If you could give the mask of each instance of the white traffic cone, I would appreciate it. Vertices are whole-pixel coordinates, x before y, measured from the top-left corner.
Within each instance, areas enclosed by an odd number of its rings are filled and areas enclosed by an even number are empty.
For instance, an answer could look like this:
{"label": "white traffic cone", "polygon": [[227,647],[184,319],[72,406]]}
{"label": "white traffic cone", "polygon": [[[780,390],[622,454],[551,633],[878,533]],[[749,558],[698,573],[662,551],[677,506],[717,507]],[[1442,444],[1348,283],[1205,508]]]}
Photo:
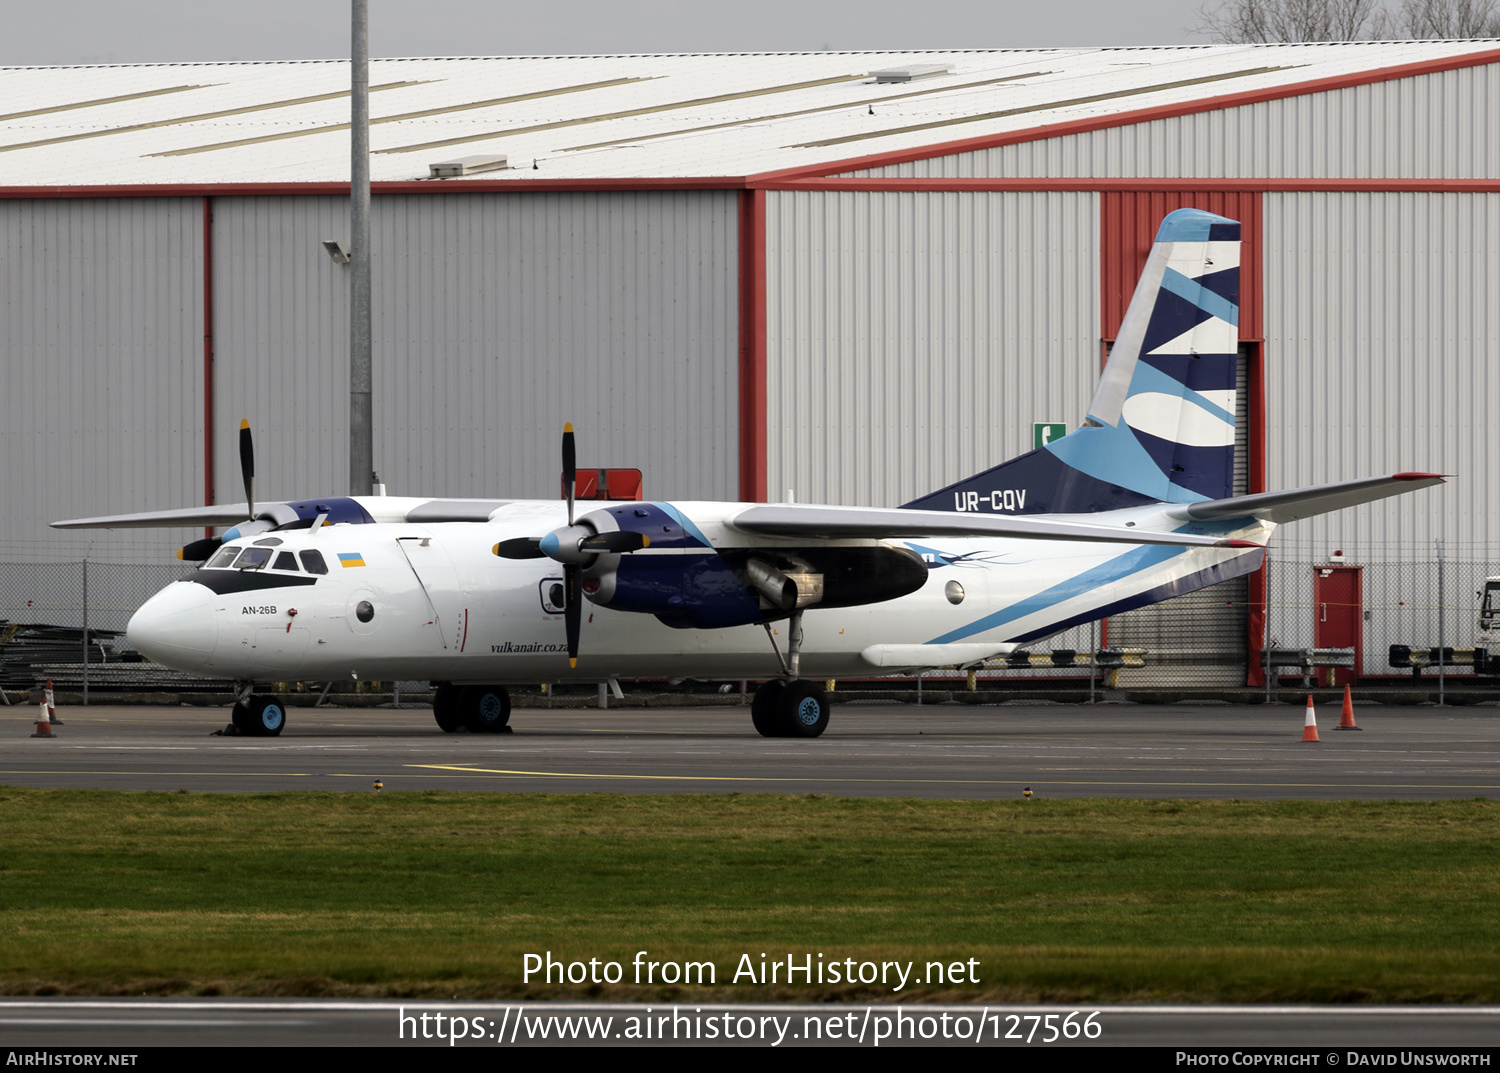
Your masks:
{"label": "white traffic cone", "polygon": [[36,723],[36,730],[31,736],[35,738],[52,738],[51,723],[48,707],[44,699],[39,705],[39,718]]}
{"label": "white traffic cone", "polygon": [[1320,742],[1317,729],[1313,698],[1309,695],[1307,702],[1304,728],[1302,740],[1304,743],[1311,742]]}

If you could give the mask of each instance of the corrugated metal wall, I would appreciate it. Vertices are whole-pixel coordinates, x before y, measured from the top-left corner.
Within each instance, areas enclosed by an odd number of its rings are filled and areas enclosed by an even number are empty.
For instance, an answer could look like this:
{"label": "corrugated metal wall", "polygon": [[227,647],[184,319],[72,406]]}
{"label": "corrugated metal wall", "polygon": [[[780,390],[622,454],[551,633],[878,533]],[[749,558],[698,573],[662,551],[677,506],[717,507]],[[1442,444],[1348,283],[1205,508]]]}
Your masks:
{"label": "corrugated metal wall", "polygon": [[0,447],[5,507],[0,512],[0,561],[41,561],[66,559],[135,560],[163,543],[131,533],[65,533],[49,529],[46,522],[63,518],[194,504],[202,497],[202,437],[201,202],[195,198],[0,201]]}
{"label": "corrugated metal wall", "polygon": [[1183,177],[1466,178],[1500,176],[1500,140],[1493,135],[1500,126],[1500,65],[1492,64],[1214,111],[850,173],[856,175],[914,177]]}
{"label": "corrugated metal wall", "polygon": [[774,500],[791,487],[800,501],[892,506],[1032,448],[1032,422],[1078,422],[1083,415],[1098,372],[1098,198],[1094,194],[870,193],[796,191],[767,193],[767,319],[768,487]]}
{"label": "corrugated metal wall", "polygon": [[1268,487],[1279,488],[1412,469],[1455,474],[1448,486],[1297,523],[1277,533],[1278,555],[1312,560],[1342,548],[1352,563],[1432,557],[1433,539],[1446,536],[1450,558],[1469,558],[1500,553],[1500,522],[1495,491],[1500,485],[1500,439],[1494,433],[1500,381],[1500,194],[1267,194],[1264,203]]}
{"label": "corrugated metal wall", "polygon": [[[734,498],[737,486],[737,201],[732,192],[383,196],[374,200],[375,467],[393,495],[556,496],[559,440],[564,420],[578,429],[580,464],[642,468],[648,497]],[[347,237],[347,204],[342,198],[223,198],[215,202],[214,233],[218,420],[224,430],[248,415],[258,430],[259,495],[272,498],[341,490],[347,486],[347,271],[325,256],[320,240]],[[229,453],[219,461],[220,497],[238,485],[237,463]]]}

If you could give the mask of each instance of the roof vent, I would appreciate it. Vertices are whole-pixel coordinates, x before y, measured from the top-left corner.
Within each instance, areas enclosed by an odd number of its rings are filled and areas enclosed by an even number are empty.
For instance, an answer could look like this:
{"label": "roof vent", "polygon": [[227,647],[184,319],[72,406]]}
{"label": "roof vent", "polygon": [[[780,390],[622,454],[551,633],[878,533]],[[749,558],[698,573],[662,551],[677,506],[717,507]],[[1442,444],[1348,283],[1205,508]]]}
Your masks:
{"label": "roof vent", "polygon": [[954,65],[950,64],[917,64],[878,70],[871,73],[876,83],[899,83],[951,73]]}
{"label": "roof vent", "polygon": [[447,161],[430,164],[430,178],[447,178],[461,176],[508,168],[508,156],[501,154],[484,154],[467,156]]}

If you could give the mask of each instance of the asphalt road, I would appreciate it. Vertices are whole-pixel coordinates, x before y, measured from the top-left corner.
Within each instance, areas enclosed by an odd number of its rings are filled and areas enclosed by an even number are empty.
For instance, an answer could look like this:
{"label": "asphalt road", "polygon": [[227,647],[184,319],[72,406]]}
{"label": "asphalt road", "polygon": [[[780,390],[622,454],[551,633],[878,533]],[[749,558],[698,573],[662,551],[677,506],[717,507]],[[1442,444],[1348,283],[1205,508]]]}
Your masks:
{"label": "asphalt road", "polygon": [[[1383,1054],[1399,1048],[1438,1048],[1450,1053],[1493,1049],[1500,1040],[1500,1007],[964,1006],[951,1005],[647,1004],[188,999],[66,1000],[0,999],[0,1048],[120,1049],[193,1046],[485,1047],[608,1046],[952,1046],[1033,1047],[1273,1048],[1304,1051],[1321,1068],[1351,1063],[1346,1047]],[[1064,1037],[1060,1028],[1069,1016],[1098,1035]],[[647,1018],[654,1022],[652,1039],[630,1039],[631,1020],[643,1034]],[[463,1021],[463,1035],[450,1043],[444,1037],[453,1018]],[[582,1017],[596,1030],[592,1041],[577,1023]]]}
{"label": "asphalt road", "polygon": [[1500,707],[1355,707],[1361,732],[1336,732],[1337,709],[1320,711],[1320,744],[1302,743],[1304,709],[1296,706],[1079,705],[925,706],[880,702],[838,705],[825,737],[808,742],[756,736],[745,707],[545,711],[519,708],[512,715],[513,734],[442,734],[425,709],[293,709],[280,738],[212,737],[227,721],[227,708],[69,707],[53,741],[30,738],[34,708],[0,708],[0,785],[214,791],[335,790],[369,793],[378,778],[387,790],[428,789],[623,793],[776,792],[957,798],[1013,798],[1029,785],[1036,795],[1219,798],[1428,799],[1494,796],[1500,792]]}

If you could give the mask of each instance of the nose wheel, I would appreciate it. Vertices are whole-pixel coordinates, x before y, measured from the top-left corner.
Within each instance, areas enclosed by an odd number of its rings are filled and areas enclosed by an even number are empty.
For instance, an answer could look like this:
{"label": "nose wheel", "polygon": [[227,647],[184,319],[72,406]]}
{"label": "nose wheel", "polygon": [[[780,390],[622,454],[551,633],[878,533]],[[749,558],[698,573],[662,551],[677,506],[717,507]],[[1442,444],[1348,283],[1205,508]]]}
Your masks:
{"label": "nose wheel", "polygon": [[231,714],[232,723],[241,734],[248,736],[279,736],[286,723],[285,706],[279,697],[262,695],[251,695],[240,700],[233,706]]}
{"label": "nose wheel", "polygon": [[775,679],[764,683],[758,688],[752,701],[752,722],[757,732],[766,737],[817,738],[826,730],[829,720],[829,704],[826,692],[812,681]]}

